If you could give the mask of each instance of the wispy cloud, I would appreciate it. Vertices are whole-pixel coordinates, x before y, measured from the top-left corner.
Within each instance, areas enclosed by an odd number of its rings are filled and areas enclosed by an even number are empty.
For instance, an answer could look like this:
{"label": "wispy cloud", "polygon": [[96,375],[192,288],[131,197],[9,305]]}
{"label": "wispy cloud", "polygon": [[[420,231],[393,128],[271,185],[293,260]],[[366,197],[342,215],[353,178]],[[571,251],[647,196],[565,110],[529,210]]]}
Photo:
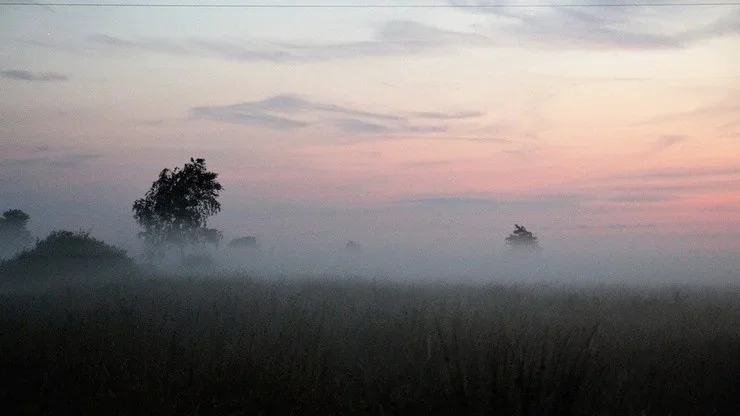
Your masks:
{"label": "wispy cloud", "polygon": [[477,205],[492,206],[496,205],[495,201],[491,199],[483,198],[464,197],[456,196],[438,196],[434,197],[427,197],[403,199],[396,201],[396,203],[401,204],[429,205],[444,206]]}
{"label": "wispy cloud", "polygon": [[697,195],[703,195],[720,192],[735,192],[740,190],[740,168],[730,167],[723,167],[683,168],[661,169],[639,171],[591,179],[581,183],[563,187],[584,196],[584,202],[597,203],[608,203],[633,204],[652,203],[669,201]]}
{"label": "wispy cloud", "polygon": [[[487,26],[467,31],[446,30],[432,25],[410,20],[392,20],[377,26],[373,35],[368,39],[340,42],[326,42],[276,41],[268,39],[206,38],[177,38],[142,36],[124,37],[109,33],[99,33],[88,36],[84,42],[75,44],[35,39],[24,39],[19,42],[44,47],[49,47],[74,53],[93,54],[125,51],[155,53],[188,57],[208,57],[233,61],[254,62],[294,63],[410,55],[435,54],[473,47],[517,46],[538,48],[595,49],[609,48],[628,49],[673,49],[687,47],[696,43],[720,37],[740,35],[740,7],[723,7],[727,12],[722,17],[697,23],[697,16],[677,7],[624,6],[614,7],[519,7],[523,2],[491,0],[447,0],[460,10],[492,17]],[[665,22],[682,22],[673,30],[665,29]],[[585,0],[584,6],[601,4],[600,0]]]}
{"label": "wispy cloud", "polygon": [[126,38],[105,34],[95,34],[86,38],[90,44],[111,48],[133,50],[183,56],[194,56],[213,57],[236,61],[265,61],[281,63],[305,62],[385,56],[400,56],[441,52],[451,48],[492,45],[492,40],[484,35],[471,32],[460,32],[444,30],[417,22],[405,20],[392,20],[379,27],[372,39],[359,41],[330,43],[309,43],[246,39],[205,39],[201,38],[181,39],[158,37],[146,37]]}
{"label": "wispy cloud", "polygon": [[658,227],[658,224],[644,223],[613,223],[609,224],[583,224],[573,225],[551,226],[543,226],[539,228],[542,230],[569,230],[574,231],[581,230],[618,230],[641,229],[653,229]]}
{"label": "wispy cloud", "polygon": [[25,81],[38,82],[67,81],[69,78],[65,75],[53,72],[34,72],[23,70],[2,70],[0,73],[0,77],[17,80]]}
{"label": "wispy cloud", "polygon": [[[367,111],[344,106],[313,101],[294,94],[281,94],[261,100],[244,102],[230,105],[193,107],[191,111],[195,116],[230,123],[255,125],[276,129],[296,129],[313,125],[330,125],[346,133],[359,134],[426,133],[446,132],[449,126],[443,122],[479,117],[483,113],[470,111],[449,113],[435,112],[414,112],[384,113]],[[437,122],[429,124],[429,120]]]}
{"label": "wispy cloud", "polygon": [[0,167],[9,169],[14,168],[19,169],[44,167],[43,166],[58,168],[69,168],[104,156],[100,154],[81,152],[76,152],[71,149],[66,150],[64,149],[53,148],[47,145],[26,145],[19,143],[10,142],[4,146],[0,146]]}
{"label": "wispy cloud", "polygon": [[495,197],[474,197],[455,195],[429,196],[413,197],[396,200],[395,204],[434,206],[459,207],[472,207],[496,209],[499,208],[543,208],[543,209],[572,206],[582,201],[582,194],[566,193],[560,194],[556,194],[528,195],[524,196],[506,195]]}
{"label": "wispy cloud", "polygon": [[645,203],[662,202],[676,199],[676,196],[672,194],[660,192],[654,193],[625,193],[607,197],[605,200],[609,202],[624,203]]}
{"label": "wispy cloud", "polygon": [[662,169],[629,173],[612,176],[611,179],[632,179],[639,180],[662,179],[697,178],[703,178],[717,176],[736,176],[740,175],[740,168],[728,167],[721,167],[711,168],[706,167],[702,168],[684,168]]}
{"label": "wispy cloud", "polygon": [[[521,44],[538,47],[585,48],[664,49],[687,47],[695,43],[719,37],[740,34],[740,7],[727,8],[724,17],[696,24],[696,15],[678,7],[655,7],[638,5],[630,6],[615,2],[615,7],[602,6],[603,2],[599,0],[585,0],[582,7],[544,7],[532,8],[520,7],[524,2],[491,0],[448,0],[451,4],[463,11],[492,16],[491,31],[501,37]],[[672,31],[645,30],[646,27],[660,27],[656,25],[650,25],[651,21],[677,21],[686,20],[685,28]]]}
{"label": "wispy cloud", "polygon": [[650,150],[652,154],[653,153],[657,153],[684,142],[689,138],[685,135],[675,134],[667,134],[659,137],[655,140]]}
{"label": "wispy cloud", "polygon": [[71,154],[73,155],[57,156],[44,156],[32,157],[10,158],[0,158],[0,166],[7,167],[19,167],[48,166],[58,168],[66,168],[73,167],[85,162],[102,157],[102,155],[94,154]]}
{"label": "wispy cloud", "polygon": [[[740,111],[740,90],[736,89],[729,94],[727,98],[721,100],[710,104],[702,105],[690,110],[670,113],[648,118],[632,124],[634,126],[640,126],[667,123],[690,118],[704,118],[727,117],[725,116],[735,117]],[[727,123],[717,126],[720,128],[726,127]]]}

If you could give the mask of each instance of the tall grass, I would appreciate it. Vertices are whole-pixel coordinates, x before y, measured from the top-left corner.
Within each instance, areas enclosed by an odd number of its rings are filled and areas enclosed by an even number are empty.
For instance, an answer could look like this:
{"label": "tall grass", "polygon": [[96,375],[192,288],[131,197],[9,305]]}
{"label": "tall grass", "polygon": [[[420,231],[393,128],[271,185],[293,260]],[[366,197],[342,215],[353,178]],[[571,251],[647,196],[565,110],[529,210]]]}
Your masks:
{"label": "tall grass", "polygon": [[80,287],[54,292],[0,297],[0,372],[3,403],[12,404],[26,414],[379,414],[625,415],[740,414],[740,302],[740,292],[700,290],[633,291],[626,289],[565,289],[553,287],[376,282],[357,279],[259,281],[246,279],[154,279]]}

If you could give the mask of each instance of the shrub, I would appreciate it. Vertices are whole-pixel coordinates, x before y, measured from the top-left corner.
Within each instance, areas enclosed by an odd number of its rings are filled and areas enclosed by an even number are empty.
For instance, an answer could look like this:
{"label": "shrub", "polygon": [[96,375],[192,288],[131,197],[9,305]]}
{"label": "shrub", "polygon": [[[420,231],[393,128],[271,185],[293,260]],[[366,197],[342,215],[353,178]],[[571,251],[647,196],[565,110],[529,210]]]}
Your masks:
{"label": "shrub", "polygon": [[258,246],[257,242],[256,237],[252,236],[246,236],[244,237],[236,238],[230,241],[229,247],[234,248],[255,248]]}
{"label": "shrub", "polygon": [[34,248],[25,250],[10,259],[0,263],[0,277],[4,280],[21,279],[25,280],[70,279],[109,278],[113,276],[129,275],[135,272],[137,268],[133,260],[126,255],[126,251],[90,236],[89,232],[60,230],[51,232],[44,240],[37,240]]}
{"label": "shrub", "polygon": [[207,254],[189,254],[184,257],[182,261],[182,265],[186,268],[193,269],[202,269],[211,267],[215,264],[211,256]]}

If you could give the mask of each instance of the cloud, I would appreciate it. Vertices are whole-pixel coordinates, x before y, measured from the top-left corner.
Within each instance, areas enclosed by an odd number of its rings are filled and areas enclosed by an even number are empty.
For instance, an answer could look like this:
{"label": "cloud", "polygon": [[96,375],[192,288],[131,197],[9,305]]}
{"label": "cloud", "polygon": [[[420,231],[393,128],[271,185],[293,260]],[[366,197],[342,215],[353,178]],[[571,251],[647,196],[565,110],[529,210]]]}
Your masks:
{"label": "cloud", "polygon": [[[204,57],[246,62],[296,63],[326,61],[337,59],[352,59],[433,54],[473,47],[521,46],[538,48],[549,47],[592,49],[614,48],[619,49],[676,49],[714,38],[740,34],[740,8],[729,8],[723,17],[696,24],[697,16],[682,8],[674,7],[629,6],[603,7],[599,0],[586,0],[583,7],[528,7],[523,3],[488,0],[447,0],[454,6],[463,11],[491,17],[488,26],[470,31],[446,30],[416,21],[395,19],[379,25],[370,39],[340,42],[312,43],[296,41],[274,41],[267,39],[205,38],[175,38],[142,36],[126,38],[105,33],[93,34],[87,37],[85,43],[75,44],[25,39],[22,43],[85,54],[125,50],[188,57]],[[663,29],[665,22],[687,22],[671,32]]]}
{"label": "cloud", "polygon": [[635,223],[631,224],[623,223],[613,223],[609,224],[581,224],[575,225],[553,226],[544,226],[540,227],[540,230],[544,231],[557,230],[568,231],[591,230],[618,230],[641,229],[654,229],[659,227],[655,224],[647,223]]}
{"label": "cloud", "polygon": [[474,197],[454,195],[432,196],[424,196],[420,197],[395,200],[395,204],[449,207],[470,207],[496,209],[504,208],[519,209],[525,209],[529,208],[540,209],[550,209],[566,207],[570,207],[582,201],[582,195],[578,194],[569,193],[557,194],[552,194],[517,196],[507,195],[496,197]]}
{"label": "cloud", "polygon": [[471,32],[460,32],[444,30],[413,21],[403,20],[392,20],[379,27],[373,38],[368,40],[334,43],[323,43],[278,42],[266,40],[228,39],[175,39],[160,37],[141,37],[128,39],[105,34],[93,34],[86,39],[93,44],[110,48],[134,50],[182,56],[193,56],[214,57],[228,60],[249,62],[264,61],[283,63],[307,62],[387,56],[402,56],[420,54],[437,53],[457,47],[486,46],[494,44],[491,39],[483,35]]}
{"label": "cloud", "polygon": [[492,206],[496,205],[495,200],[484,198],[477,198],[454,196],[440,196],[438,197],[430,197],[406,199],[395,201],[399,204],[411,204],[445,206],[474,205],[479,205]]}
{"label": "cloud", "polygon": [[6,158],[0,159],[0,166],[9,167],[30,167],[43,165],[58,168],[66,168],[73,167],[85,162],[102,157],[102,155],[92,154],[71,154],[73,155],[59,156],[47,156],[16,158]]}
{"label": "cloud", "polygon": [[46,145],[34,146],[18,146],[12,145],[4,150],[6,156],[0,158],[0,167],[5,168],[12,168],[23,169],[30,168],[37,169],[41,167],[64,168],[74,167],[80,164],[102,157],[104,155],[89,153],[75,153],[59,154],[58,149],[53,149]]}
{"label": "cloud", "polygon": [[629,173],[611,177],[610,179],[632,179],[639,180],[662,179],[697,178],[702,178],[716,176],[736,176],[740,175],[740,168],[716,167],[718,168],[684,168],[664,169]]}
{"label": "cloud", "polygon": [[705,195],[716,193],[733,192],[740,190],[740,168],[730,167],[706,167],[702,168],[680,168],[639,171],[588,180],[583,184],[564,187],[583,196],[582,201],[597,203],[625,203],[634,204],[660,202],[675,200],[686,196]]}
{"label": "cloud", "polygon": [[[631,124],[633,126],[642,126],[673,122],[679,120],[683,120],[691,118],[713,118],[727,116],[733,117],[740,112],[740,90],[736,89],[729,93],[727,98],[721,100],[714,103],[697,107],[691,110],[671,113],[648,118]],[[727,126],[725,125],[719,125],[719,129]]]}
{"label": "cloud", "polygon": [[51,72],[33,72],[22,70],[4,70],[0,72],[0,77],[17,80],[37,82],[68,81],[68,77],[62,74]]}
{"label": "cloud", "polygon": [[421,118],[424,118],[440,120],[449,120],[464,119],[480,117],[484,113],[473,111],[466,111],[468,112],[450,113],[428,112],[418,112],[408,113],[409,115],[414,116]]}
{"label": "cloud", "polygon": [[382,133],[388,133],[392,132],[388,126],[381,124],[364,121],[356,119],[337,119],[334,123],[337,127],[346,132],[351,132],[363,134]]}
{"label": "cloud", "polygon": [[685,135],[671,134],[659,136],[654,142],[652,148],[651,147],[652,152],[659,152],[667,149],[683,142],[687,140],[689,137]]}
{"label": "cloud", "polygon": [[740,34],[740,9],[732,8],[724,17],[673,32],[646,31],[645,27],[660,27],[656,23],[676,21],[696,22],[696,16],[685,8],[618,4],[613,7],[607,7],[599,0],[588,0],[581,3],[582,7],[523,7],[525,3],[493,0],[448,0],[462,11],[491,16],[491,32],[510,42],[540,47],[583,48],[587,49],[604,48],[633,49],[668,49],[683,48],[695,43],[719,37]]}
{"label": "cloud", "polygon": [[191,108],[191,112],[198,117],[229,123],[255,125],[276,129],[297,129],[313,125],[331,125],[345,133],[358,134],[430,133],[446,132],[450,127],[443,124],[430,124],[422,121],[427,118],[442,121],[448,121],[466,119],[482,115],[482,113],[469,111],[452,113],[430,112],[400,112],[396,114],[366,111],[349,107],[312,101],[294,94],[280,94],[261,100],[221,106],[203,106]]}
{"label": "cloud", "polygon": [[606,198],[606,201],[621,203],[641,203],[662,202],[672,200],[677,197],[674,195],[661,192],[657,192],[655,193],[626,193]]}
{"label": "cloud", "polygon": [[98,154],[72,154],[66,156],[49,159],[46,163],[50,166],[60,168],[64,168],[73,167],[86,162],[103,157],[102,155]]}
{"label": "cloud", "polygon": [[45,4],[42,2],[30,0],[26,0],[24,3],[30,4],[37,5],[42,8],[43,8],[48,11],[54,12],[54,8],[53,10],[48,4]]}

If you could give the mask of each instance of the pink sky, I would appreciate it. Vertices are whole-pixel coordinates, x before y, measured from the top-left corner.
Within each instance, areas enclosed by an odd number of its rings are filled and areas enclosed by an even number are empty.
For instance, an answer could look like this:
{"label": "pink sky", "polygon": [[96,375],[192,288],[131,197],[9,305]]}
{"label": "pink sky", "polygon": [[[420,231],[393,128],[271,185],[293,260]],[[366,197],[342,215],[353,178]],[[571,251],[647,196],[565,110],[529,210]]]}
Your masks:
{"label": "pink sky", "polygon": [[[463,238],[506,232],[516,220],[553,238],[572,235],[643,233],[685,235],[718,232],[717,247],[737,244],[740,220],[740,53],[740,6],[506,8],[462,8],[443,2],[435,8],[372,8],[160,9],[3,6],[0,18],[0,193],[5,206],[30,211],[39,233],[60,227],[95,227],[106,235],[136,234],[129,208],[164,167],[180,166],[191,157],[204,157],[225,183],[224,212],[213,222],[235,234],[258,232],[266,238],[331,229],[330,235],[341,241],[344,229],[369,239],[390,237],[399,226],[423,238],[442,238],[451,233],[432,224],[454,223]],[[80,212],[73,200],[90,201],[91,211]],[[275,210],[282,212],[280,221],[264,217]],[[336,221],[317,220],[330,211]],[[713,243],[697,238],[702,248]],[[67,207],[53,215],[55,205]]]}

